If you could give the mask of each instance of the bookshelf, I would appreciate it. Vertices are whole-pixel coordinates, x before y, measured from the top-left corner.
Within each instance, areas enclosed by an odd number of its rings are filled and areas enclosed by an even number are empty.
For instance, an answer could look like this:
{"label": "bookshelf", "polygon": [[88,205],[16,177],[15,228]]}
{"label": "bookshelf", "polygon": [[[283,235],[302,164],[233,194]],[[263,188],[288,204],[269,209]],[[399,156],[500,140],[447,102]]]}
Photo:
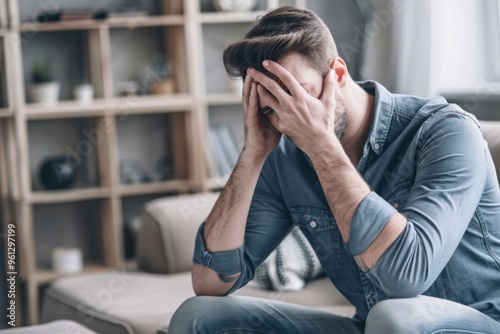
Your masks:
{"label": "bookshelf", "polygon": [[[143,204],[154,198],[196,191],[208,191],[221,188],[227,181],[227,175],[212,176],[208,174],[207,153],[211,150],[206,140],[210,125],[222,124],[228,119],[239,143],[242,139],[242,118],[241,93],[229,89],[221,60],[222,50],[231,41],[240,38],[256,18],[272,8],[285,4],[306,5],[302,0],[259,0],[256,9],[250,12],[216,12],[208,0],[158,0],[144,1],[148,15],[97,20],[90,19],[55,22],[34,22],[35,13],[41,12],[40,2],[25,0],[0,0],[0,89],[0,183],[5,223],[15,221],[18,234],[18,279],[24,289],[25,324],[39,323],[40,288],[65,274],[50,269],[49,255],[51,248],[61,246],[82,247],[84,255],[84,272],[114,268],[134,268],[133,260],[125,254],[123,227],[138,214]],[[42,160],[49,156],[69,154],[69,149],[79,154],[78,179],[69,189],[47,190],[41,184],[37,173]],[[36,61],[53,61],[54,79],[61,83],[60,101],[51,105],[33,103],[29,97],[30,71]],[[152,95],[151,63],[159,58],[170,65],[174,92]],[[150,177],[137,183],[125,183],[122,173],[124,160],[139,162]],[[84,80],[92,84],[96,96],[91,102],[81,103],[74,99],[70,88]],[[119,89],[121,82],[137,80],[142,96],[120,96]],[[169,172],[162,173],[157,171],[159,164]],[[216,65],[207,62],[208,58],[218,60]]]}

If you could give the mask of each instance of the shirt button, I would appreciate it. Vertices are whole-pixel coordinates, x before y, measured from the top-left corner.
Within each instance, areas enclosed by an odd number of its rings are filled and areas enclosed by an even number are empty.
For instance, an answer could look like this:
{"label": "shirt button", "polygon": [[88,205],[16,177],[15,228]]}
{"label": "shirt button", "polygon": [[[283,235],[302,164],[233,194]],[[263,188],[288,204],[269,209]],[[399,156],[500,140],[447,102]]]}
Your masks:
{"label": "shirt button", "polygon": [[375,143],[374,147],[377,152],[381,147],[380,143]]}
{"label": "shirt button", "polygon": [[317,227],[317,222],[313,220],[309,222],[309,224],[312,229],[313,227],[313,229]]}
{"label": "shirt button", "polygon": [[398,202],[394,202],[393,206],[396,210],[397,208],[398,210],[399,204]]}

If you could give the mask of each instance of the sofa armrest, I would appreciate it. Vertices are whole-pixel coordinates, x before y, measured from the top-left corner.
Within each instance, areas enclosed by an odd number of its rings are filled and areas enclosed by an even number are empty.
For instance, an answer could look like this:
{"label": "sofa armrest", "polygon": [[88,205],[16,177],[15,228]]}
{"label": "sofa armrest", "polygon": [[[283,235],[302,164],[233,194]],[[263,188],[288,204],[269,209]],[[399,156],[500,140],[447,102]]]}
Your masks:
{"label": "sofa armrest", "polygon": [[142,216],[143,224],[138,236],[137,247],[138,269],[153,273],[168,274],[192,270],[192,258],[196,233],[200,225],[209,214],[218,196],[218,193],[201,193],[198,194],[161,198],[149,202],[145,205]]}

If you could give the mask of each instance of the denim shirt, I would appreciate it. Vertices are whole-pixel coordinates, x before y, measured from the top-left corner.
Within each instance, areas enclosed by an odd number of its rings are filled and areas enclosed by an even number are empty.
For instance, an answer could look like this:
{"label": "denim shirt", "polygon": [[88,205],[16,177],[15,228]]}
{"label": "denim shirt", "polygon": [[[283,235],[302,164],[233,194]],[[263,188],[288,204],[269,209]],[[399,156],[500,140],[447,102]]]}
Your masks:
{"label": "denim shirt", "polygon": [[[356,316],[365,320],[370,309],[383,299],[411,297],[421,294],[447,299],[472,307],[500,322],[500,190],[493,162],[475,117],[441,97],[427,98],[392,94],[375,81],[357,83],[376,99],[373,124],[357,169],[372,190],[360,203],[351,223],[349,244],[344,243],[312,163],[306,155],[289,140],[283,137],[278,146],[268,157],[262,169],[253,197],[247,221],[244,243],[239,249],[213,253],[206,251],[203,238],[203,223],[198,232],[193,262],[227,274],[242,273],[229,293],[243,286],[253,278],[255,270],[277,246],[294,225],[298,225],[310,242],[331,282],[356,308]],[[407,225],[403,232],[382,256],[372,269],[365,273],[355,263],[353,256],[361,254],[374,240],[390,218],[397,210],[407,218]]]}

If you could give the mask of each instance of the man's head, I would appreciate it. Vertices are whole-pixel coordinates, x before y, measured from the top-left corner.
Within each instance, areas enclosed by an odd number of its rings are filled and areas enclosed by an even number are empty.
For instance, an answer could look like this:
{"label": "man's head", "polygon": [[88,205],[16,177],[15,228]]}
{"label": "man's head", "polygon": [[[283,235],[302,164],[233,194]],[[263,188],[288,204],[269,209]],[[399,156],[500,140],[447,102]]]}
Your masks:
{"label": "man's head", "polygon": [[251,67],[265,73],[261,62],[266,59],[278,62],[291,53],[297,53],[306,57],[310,65],[324,77],[329,69],[331,61],[338,55],[335,43],[330,32],[322,20],[312,11],[295,7],[287,6],[275,9],[259,19],[257,24],[245,35],[243,39],[228,46],[224,52],[223,58],[226,71],[232,76],[245,78],[247,69]]}
{"label": "man's head", "polygon": [[[323,79],[331,68],[333,59],[339,59],[337,49],[333,38],[329,30],[321,19],[313,12],[309,10],[290,6],[284,6],[276,9],[261,17],[253,28],[246,34],[242,40],[231,44],[224,50],[223,59],[226,70],[230,76],[246,78],[248,68],[253,68],[268,75],[276,80],[273,75],[266,71],[262,64],[263,60],[271,60],[279,63],[292,74],[302,87],[313,97],[319,98],[323,90]],[[345,105],[337,92],[336,97],[337,102],[336,119],[336,135],[340,140],[343,136],[346,125],[346,112]]]}

